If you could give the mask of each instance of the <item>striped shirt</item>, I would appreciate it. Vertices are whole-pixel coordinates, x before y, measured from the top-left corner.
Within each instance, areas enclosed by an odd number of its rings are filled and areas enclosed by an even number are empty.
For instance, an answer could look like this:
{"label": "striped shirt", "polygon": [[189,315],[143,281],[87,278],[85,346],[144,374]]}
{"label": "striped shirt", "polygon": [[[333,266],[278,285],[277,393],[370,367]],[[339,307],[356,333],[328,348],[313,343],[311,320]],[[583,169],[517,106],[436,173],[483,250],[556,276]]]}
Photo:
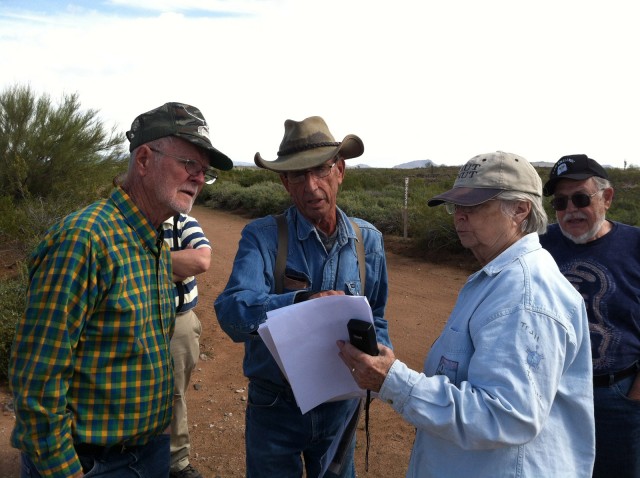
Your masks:
{"label": "striped shirt", "polygon": [[127,444],[133,446],[143,444],[164,431],[171,422],[173,391],[173,375],[169,345],[174,323],[174,311],[169,250],[163,246],[162,231],[157,231],[123,190],[117,187],[110,196],[68,216],[50,229],[29,259],[30,278],[25,315],[18,325],[12,353],[9,374],[14,396],[16,421],[11,440],[13,446],[27,453],[44,477],[67,477],[82,470],[74,449],[73,442],[103,445]]}
{"label": "striped shirt", "polygon": [[[190,246],[194,249],[205,247],[211,249],[210,243],[205,236],[201,227],[195,218],[182,214],[166,219],[163,224],[164,234],[164,239],[171,251],[178,251],[183,250]],[[176,305],[176,312],[183,313],[195,307],[198,300],[198,293],[196,280],[195,276],[191,276],[181,282],[175,283]]]}

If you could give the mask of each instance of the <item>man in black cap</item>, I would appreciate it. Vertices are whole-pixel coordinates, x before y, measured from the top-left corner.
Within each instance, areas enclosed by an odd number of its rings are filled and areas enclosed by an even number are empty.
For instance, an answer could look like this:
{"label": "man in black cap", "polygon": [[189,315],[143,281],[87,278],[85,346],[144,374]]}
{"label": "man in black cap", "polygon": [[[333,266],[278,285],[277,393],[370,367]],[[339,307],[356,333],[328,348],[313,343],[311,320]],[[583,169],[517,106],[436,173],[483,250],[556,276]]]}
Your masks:
{"label": "man in black cap", "polygon": [[[351,134],[336,142],[322,117],[313,116],[300,121],[286,120],[284,137],[275,161],[265,161],[258,152],[253,159],[257,166],[276,172],[294,204],[279,217],[284,223],[282,228],[272,215],[252,222],[243,230],[231,275],[225,289],[214,304],[220,326],[233,340],[245,344],[244,372],[250,381],[246,418],[246,477],[301,477],[305,468],[307,478],[354,477],[353,453],[355,442],[349,444],[343,460],[323,476],[323,470],[332,459],[331,445],[340,435],[340,429],[358,405],[358,400],[346,400],[324,403],[303,414],[297,404],[292,389],[257,332],[258,328],[267,318],[266,313],[301,301],[332,295],[365,295],[371,307],[378,341],[390,347],[386,321],[384,317],[388,287],[385,255],[381,233],[369,222],[348,217],[337,205],[338,192],[346,171],[345,160],[359,156],[365,151],[361,138]],[[288,247],[282,246],[284,254],[280,255],[279,231],[286,235]],[[278,258],[284,258],[281,274],[277,271]],[[357,252],[362,245],[362,256]]]}
{"label": "man in black cap", "polygon": [[543,190],[545,196],[553,196],[551,203],[556,212],[557,223],[549,226],[547,233],[541,236],[541,244],[552,254],[561,271],[584,297],[589,318],[594,380],[594,394],[596,437],[596,453],[593,477],[640,477],[640,228],[608,220],[605,216],[613,201],[614,190],[603,167],[594,160],[583,154],[563,156],[553,167]]}
{"label": "man in black cap", "polygon": [[79,477],[91,471],[104,477],[167,477],[169,473],[169,435],[165,432],[171,421],[174,390],[170,345],[175,316],[169,247],[163,247],[162,222],[176,213],[188,213],[204,184],[216,176],[212,168],[227,170],[233,166],[231,160],[212,146],[206,121],[197,108],[181,103],[168,103],[137,117],[127,135],[131,151],[128,170],[110,196],[73,213],[51,227],[30,258],[26,311],[17,328],[12,351],[9,374],[16,412],[16,424],[12,434],[12,445],[22,451],[22,476]]}

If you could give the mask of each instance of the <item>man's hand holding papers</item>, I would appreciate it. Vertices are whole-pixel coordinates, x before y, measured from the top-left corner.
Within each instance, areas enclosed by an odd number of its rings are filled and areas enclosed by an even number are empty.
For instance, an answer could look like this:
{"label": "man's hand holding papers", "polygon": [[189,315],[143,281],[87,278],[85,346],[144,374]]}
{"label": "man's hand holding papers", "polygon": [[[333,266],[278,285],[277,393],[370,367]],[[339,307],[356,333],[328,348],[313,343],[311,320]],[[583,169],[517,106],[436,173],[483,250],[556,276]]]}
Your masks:
{"label": "man's hand holding papers", "polygon": [[347,324],[350,319],[355,318],[373,323],[371,308],[366,298],[362,296],[332,295],[302,302],[267,312],[267,320],[259,327],[258,332],[289,382],[301,412],[305,413],[320,404],[329,401],[351,398],[361,398],[366,396],[366,391],[360,388],[338,355],[336,342],[340,340],[349,342]]}

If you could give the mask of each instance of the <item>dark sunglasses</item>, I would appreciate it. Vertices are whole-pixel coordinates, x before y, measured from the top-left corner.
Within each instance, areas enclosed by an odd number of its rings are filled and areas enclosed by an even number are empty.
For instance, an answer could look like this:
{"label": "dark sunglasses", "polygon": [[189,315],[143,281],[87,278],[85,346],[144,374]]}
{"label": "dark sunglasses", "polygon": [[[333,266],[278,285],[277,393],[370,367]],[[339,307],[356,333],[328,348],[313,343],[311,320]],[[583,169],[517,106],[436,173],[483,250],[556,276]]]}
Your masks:
{"label": "dark sunglasses", "polygon": [[551,205],[554,210],[559,211],[563,211],[567,209],[569,198],[574,206],[578,208],[585,208],[591,204],[591,198],[600,192],[599,190],[590,195],[583,193],[577,193],[569,197],[565,196],[556,197],[551,200]]}

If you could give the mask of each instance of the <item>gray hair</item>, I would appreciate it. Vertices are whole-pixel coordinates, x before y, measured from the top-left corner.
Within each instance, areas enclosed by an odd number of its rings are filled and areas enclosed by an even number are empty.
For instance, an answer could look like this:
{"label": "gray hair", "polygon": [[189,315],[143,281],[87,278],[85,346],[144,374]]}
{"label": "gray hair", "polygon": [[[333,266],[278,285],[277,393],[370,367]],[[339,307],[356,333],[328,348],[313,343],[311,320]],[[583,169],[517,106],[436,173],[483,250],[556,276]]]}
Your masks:
{"label": "gray hair", "polygon": [[144,145],[149,145],[147,146],[157,148],[159,149],[174,143],[175,136],[165,136],[148,142],[141,145],[134,149],[130,154],[130,164],[134,163],[135,155],[138,149]]}
{"label": "gray hair", "polygon": [[602,190],[605,189],[610,188],[612,187],[611,182],[607,179],[596,176],[592,176],[592,178],[598,190]]}
{"label": "gray hair", "polygon": [[516,203],[520,201],[525,201],[531,203],[531,210],[527,218],[521,224],[521,231],[525,234],[536,232],[539,234],[545,233],[548,225],[548,218],[542,202],[542,197],[534,194],[516,191],[503,191],[495,198],[501,201],[501,209],[502,213],[509,217],[513,217],[515,210]]}
{"label": "gray hair", "polygon": [[[144,145],[140,145],[130,152],[128,167],[127,171],[119,174],[113,178],[113,186],[123,186],[126,190],[129,180],[131,179],[133,170],[135,165],[135,159],[137,150]],[[158,149],[162,149],[166,146],[174,142],[174,136],[166,136],[149,142],[145,144]],[[157,155],[155,155],[156,160],[157,162]]]}

